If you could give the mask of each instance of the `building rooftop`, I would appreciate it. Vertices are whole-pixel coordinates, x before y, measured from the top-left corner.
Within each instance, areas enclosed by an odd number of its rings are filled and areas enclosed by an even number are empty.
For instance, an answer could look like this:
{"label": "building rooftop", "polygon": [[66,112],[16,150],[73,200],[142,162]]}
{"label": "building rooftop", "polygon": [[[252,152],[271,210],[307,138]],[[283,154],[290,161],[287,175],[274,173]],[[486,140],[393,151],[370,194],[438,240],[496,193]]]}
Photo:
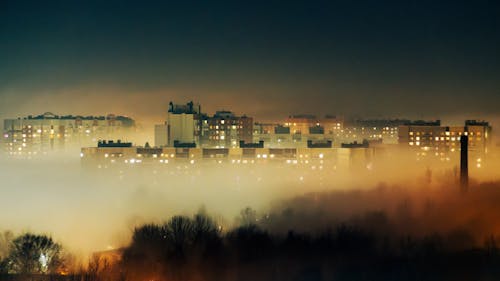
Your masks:
{"label": "building rooftop", "polygon": [[178,104],[173,104],[173,102],[170,102],[168,111],[169,113],[178,114],[199,114],[200,112],[200,107],[199,105],[195,106],[193,102],[191,101],[184,105]]}
{"label": "building rooftop", "polygon": [[214,118],[231,118],[235,117],[234,113],[230,111],[222,110],[220,111],[216,111],[215,115],[214,113]]}
{"label": "building rooftop", "polygon": [[487,122],[483,120],[479,121],[480,120],[466,120],[465,122],[465,126],[489,126],[489,122]]}
{"label": "building rooftop", "polygon": [[317,119],[317,116],[316,115],[308,114],[299,114],[295,115],[291,115],[290,114],[289,119]]}
{"label": "building rooftop", "polygon": [[98,141],[98,147],[132,147],[132,143],[130,142],[121,142],[121,140],[117,140],[117,142],[115,142],[112,140],[107,141],[103,140],[99,140],[101,141]]}
{"label": "building rooftop", "polygon": [[406,119],[358,119],[354,120],[350,120],[346,122],[346,126],[359,127],[393,127],[406,124],[411,123],[411,121]]}
{"label": "building rooftop", "polygon": [[44,113],[39,115],[33,116],[34,115],[29,115],[25,117],[20,117],[17,119],[38,120],[78,120],[76,119],[83,120],[117,120],[124,121],[133,125],[134,121],[132,118],[125,116],[110,114],[106,116],[97,116],[91,115],[87,116],[77,115],[57,115],[53,113],[49,112]]}
{"label": "building rooftop", "polygon": [[441,120],[429,121],[419,120],[415,120],[417,121],[410,121],[404,124],[404,125],[415,126],[441,126]]}

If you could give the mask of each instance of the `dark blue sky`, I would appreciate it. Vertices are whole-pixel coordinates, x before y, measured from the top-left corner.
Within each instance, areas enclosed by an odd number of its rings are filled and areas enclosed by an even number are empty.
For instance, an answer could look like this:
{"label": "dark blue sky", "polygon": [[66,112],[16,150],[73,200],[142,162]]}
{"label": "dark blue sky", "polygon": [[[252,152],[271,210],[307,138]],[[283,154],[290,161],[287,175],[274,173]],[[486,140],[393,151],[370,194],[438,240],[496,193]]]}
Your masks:
{"label": "dark blue sky", "polygon": [[6,1],[0,2],[0,116],[4,117],[51,111],[62,113],[82,113],[117,112],[152,119],[161,118],[166,104],[171,100],[182,102],[192,99],[201,102],[208,113],[223,108],[249,114],[261,119],[285,117],[289,114],[314,112],[375,117],[408,117],[439,118],[462,113],[479,117],[500,113],[500,5],[498,1],[234,1]]}

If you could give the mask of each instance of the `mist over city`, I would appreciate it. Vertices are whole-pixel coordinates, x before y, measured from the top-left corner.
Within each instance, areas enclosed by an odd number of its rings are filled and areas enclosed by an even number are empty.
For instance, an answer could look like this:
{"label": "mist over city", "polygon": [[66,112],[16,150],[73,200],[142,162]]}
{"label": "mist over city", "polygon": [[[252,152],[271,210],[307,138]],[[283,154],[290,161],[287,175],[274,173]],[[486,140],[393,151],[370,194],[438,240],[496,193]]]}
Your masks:
{"label": "mist over city", "polygon": [[500,252],[500,79],[500,6],[494,1],[457,2],[453,1],[262,1],[246,2],[212,1],[9,1],[0,1],[0,258],[0,280],[74,281],[349,280],[500,280]]}

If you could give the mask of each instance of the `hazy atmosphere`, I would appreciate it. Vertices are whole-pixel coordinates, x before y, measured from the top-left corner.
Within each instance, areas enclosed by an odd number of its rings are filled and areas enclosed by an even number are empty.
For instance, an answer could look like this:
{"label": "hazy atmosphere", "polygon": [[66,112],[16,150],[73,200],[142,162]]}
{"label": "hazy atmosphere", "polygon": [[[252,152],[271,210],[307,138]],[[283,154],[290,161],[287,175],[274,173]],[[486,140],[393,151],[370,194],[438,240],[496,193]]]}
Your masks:
{"label": "hazy atmosphere", "polygon": [[295,112],[312,112],[377,117],[444,118],[449,115],[468,114],[480,119],[498,113],[495,101],[499,95],[499,34],[498,2],[492,1],[412,1],[403,3],[396,1],[381,2],[371,1],[342,2],[334,1],[293,1],[285,4],[276,0],[248,3],[218,1],[212,2],[197,1],[175,2],[95,1],[75,2],[3,1],[0,5],[0,89],[2,117],[15,117],[17,113],[38,114],[49,111],[62,113],[101,114],[109,112],[139,116],[141,120],[160,119],[169,100],[196,100],[203,104],[208,112],[227,108],[264,119],[281,118]]}
{"label": "hazy atmosphere", "polygon": [[0,197],[0,280],[75,281],[355,280],[500,280],[500,137],[500,3],[493,1],[162,1],[18,1],[0,1]]}

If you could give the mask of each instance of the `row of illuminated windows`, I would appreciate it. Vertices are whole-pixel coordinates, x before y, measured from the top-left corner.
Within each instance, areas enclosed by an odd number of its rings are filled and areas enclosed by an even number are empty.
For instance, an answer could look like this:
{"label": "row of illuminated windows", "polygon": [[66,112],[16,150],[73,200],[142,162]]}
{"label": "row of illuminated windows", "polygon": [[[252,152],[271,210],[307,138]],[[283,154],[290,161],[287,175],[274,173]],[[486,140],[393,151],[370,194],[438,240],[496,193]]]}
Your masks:
{"label": "row of illuminated windows", "polygon": [[[422,141],[426,140],[445,141],[459,141],[460,139],[460,137],[448,137],[450,136],[445,137],[441,136],[442,137],[435,136],[437,137],[422,137],[418,136],[414,137],[413,136],[409,138],[412,142],[413,140],[418,141],[422,140]],[[478,136],[475,140],[480,141],[482,140],[482,138]],[[470,138],[470,140],[474,140],[474,138]]]}
{"label": "row of illuminated windows", "polygon": [[[462,134],[471,136],[476,135],[481,136],[481,132],[454,132],[446,131],[444,132],[437,132],[442,136],[453,136],[457,135],[458,136],[462,135]],[[410,131],[409,134],[411,136],[415,135],[419,136],[420,135],[432,135],[435,133],[432,131],[421,131],[413,132],[415,131]]]}
{"label": "row of illuminated windows", "polygon": [[223,130],[226,129],[231,129],[235,130],[239,128],[240,129],[244,128],[242,127],[244,126],[239,126],[235,125],[229,126],[230,125],[224,126],[215,125],[210,125],[209,127],[210,129],[214,129],[219,130],[219,129]]}

